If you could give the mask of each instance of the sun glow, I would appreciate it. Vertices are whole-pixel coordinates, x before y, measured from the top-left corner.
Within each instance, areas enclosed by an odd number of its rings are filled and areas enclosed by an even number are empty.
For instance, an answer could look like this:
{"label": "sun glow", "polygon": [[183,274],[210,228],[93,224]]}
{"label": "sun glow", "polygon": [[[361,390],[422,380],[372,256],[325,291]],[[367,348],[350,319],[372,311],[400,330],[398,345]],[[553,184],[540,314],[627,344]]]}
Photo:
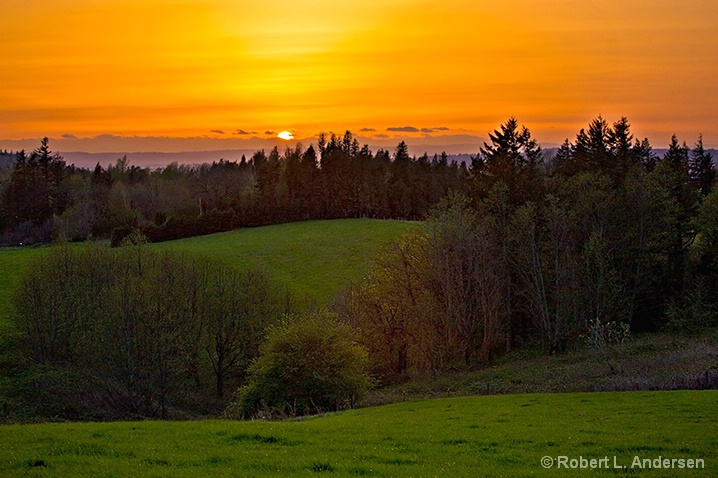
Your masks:
{"label": "sun glow", "polygon": [[282,131],[277,135],[280,139],[287,140],[291,140],[294,138],[294,134],[292,132],[288,131]]}

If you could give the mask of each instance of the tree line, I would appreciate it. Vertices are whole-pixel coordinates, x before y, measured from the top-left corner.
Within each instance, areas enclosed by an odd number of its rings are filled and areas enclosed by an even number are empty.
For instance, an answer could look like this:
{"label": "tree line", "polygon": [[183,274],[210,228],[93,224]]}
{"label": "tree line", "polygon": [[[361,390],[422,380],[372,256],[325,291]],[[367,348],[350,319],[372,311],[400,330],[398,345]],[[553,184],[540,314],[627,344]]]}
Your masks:
{"label": "tree line", "polygon": [[28,156],[23,152],[18,153],[14,168],[8,178],[0,183],[0,228],[4,233],[0,243],[75,241],[91,238],[114,238],[117,243],[134,229],[139,229],[153,242],[252,226],[311,219],[329,219],[362,217],[396,219],[422,219],[433,204],[450,191],[463,189],[468,172],[465,165],[449,160],[447,154],[411,158],[406,143],[400,143],[393,155],[384,149],[373,153],[367,145],[361,146],[349,131],[342,136],[320,136],[317,143],[305,149],[301,144],[282,152],[276,147],[267,154],[263,149],[239,161],[221,161],[195,166],[173,164],[157,170],[130,165],[126,157],[105,168],[98,164],[92,171],[66,165],[61,157],[50,152],[47,138]]}
{"label": "tree line", "polygon": [[66,166],[62,158],[50,151],[47,139],[29,155],[18,153],[15,166],[0,184],[0,222],[6,243],[110,237],[115,245],[138,229],[152,242],[249,226],[308,219],[361,217],[411,219],[427,219],[433,207],[450,194],[466,196],[471,213],[496,243],[489,258],[500,261],[502,308],[509,345],[518,342],[536,320],[553,335],[551,349],[557,351],[564,347],[568,314],[578,314],[575,303],[566,303],[589,274],[595,275],[596,286],[584,285],[584,295],[593,287],[592,295],[616,301],[613,305],[593,304],[595,319],[613,309],[622,310],[634,331],[659,327],[669,309],[678,315],[680,303],[701,303],[684,298],[692,290],[706,290],[715,257],[708,250],[711,196],[716,177],[715,166],[700,137],[692,149],[674,136],[665,155],[659,159],[648,139],[634,139],[626,117],[611,124],[599,116],[550,156],[543,153],[528,129],[512,117],[493,132],[467,169],[442,155],[411,157],[403,141],[392,154],[382,149],[374,153],[348,132],[341,136],[320,135],[316,145],[255,153],[251,158],[194,166],[172,164],[157,171],[130,165],[125,157],[105,169],[98,164],[93,171]]}
{"label": "tree line", "polygon": [[634,140],[625,117],[612,125],[598,117],[571,142],[567,140],[554,157],[547,161],[528,130],[512,118],[495,131],[473,162],[466,181],[466,193],[455,193],[441,200],[421,227],[385,251],[371,275],[353,286],[340,301],[341,314],[361,332],[375,374],[388,382],[418,373],[440,373],[449,370],[464,370],[490,363],[497,354],[528,344],[542,344],[548,354],[560,353],[587,339],[599,344],[621,339],[629,331],[672,329],[691,331],[718,324],[718,192],[715,185],[715,168],[700,139],[692,150],[674,137],[663,159],[654,155],[647,140]]}

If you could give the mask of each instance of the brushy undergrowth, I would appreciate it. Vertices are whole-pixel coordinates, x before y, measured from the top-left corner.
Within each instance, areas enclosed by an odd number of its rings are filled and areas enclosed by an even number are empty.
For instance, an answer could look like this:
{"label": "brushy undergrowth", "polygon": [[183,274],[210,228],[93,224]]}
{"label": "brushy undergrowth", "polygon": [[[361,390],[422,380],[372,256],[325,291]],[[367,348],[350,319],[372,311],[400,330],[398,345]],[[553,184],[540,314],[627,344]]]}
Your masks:
{"label": "brushy undergrowth", "polygon": [[635,335],[622,345],[612,345],[601,351],[584,345],[562,355],[547,356],[541,348],[515,350],[501,357],[491,366],[477,371],[444,373],[430,376],[412,377],[409,381],[373,391],[360,405],[369,406],[411,400],[452,396],[525,393],[705,389],[718,389],[718,329],[708,329],[697,334],[687,335],[656,333]]}

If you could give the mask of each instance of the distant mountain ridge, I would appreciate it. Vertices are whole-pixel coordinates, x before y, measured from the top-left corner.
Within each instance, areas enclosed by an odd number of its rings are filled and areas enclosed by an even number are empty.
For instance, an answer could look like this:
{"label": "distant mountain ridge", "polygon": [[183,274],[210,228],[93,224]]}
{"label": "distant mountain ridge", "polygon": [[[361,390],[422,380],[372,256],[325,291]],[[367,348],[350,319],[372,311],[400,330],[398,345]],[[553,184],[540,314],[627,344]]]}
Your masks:
{"label": "distant mountain ridge", "polygon": [[[60,152],[66,163],[90,169],[99,163],[103,167],[115,163],[117,159],[127,156],[129,164],[142,167],[159,168],[174,163],[193,165],[213,162],[222,159],[226,161],[240,161],[243,154],[248,161],[256,150],[248,149],[236,150],[199,151],[191,152],[137,152],[127,153],[123,152],[103,153],[71,152]],[[448,162],[456,161],[460,164],[465,162],[468,167],[471,163],[471,158],[474,154],[448,154]],[[429,154],[429,158],[433,158],[433,154]],[[378,148],[372,149],[375,153]],[[420,156],[422,153],[415,156]]]}
{"label": "distant mountain ridge", "polygon": [[[59,152],[67,164],[73,164],[78,167],[92,169],[98,163],[103,167],[115,163],[117,159],[127,156],[130,164],[142,167],[161,168],[173,163],[193,165],[213,162],[222,159],[226,161],[239,161],[243,155],[248,159],[257,151],[253,149],[237,149],[235,150],[197,151],[185,152],[105,152],[99,153],[77,152]],[[468,168],[471,164],[471,158],[477,155],[478,151],[458,154],[448,154],[448,162],[455,161],[460,164],[464,163]],[[16,152],[0,153],[0,168],[10,167],[15,163]],[[713,157],[714,164],[718,165],[718,149],[706,149]],[[552,157],[559,148],[553,147],[542,149],[548,157]],[[652,150],[661,158],[668,150],[664,148]],[[411,152],[417,157],[424,153]],[[433,154],[429,154],[429,158],[433,158]],[[375,152],[379,148],[372,148]]]}

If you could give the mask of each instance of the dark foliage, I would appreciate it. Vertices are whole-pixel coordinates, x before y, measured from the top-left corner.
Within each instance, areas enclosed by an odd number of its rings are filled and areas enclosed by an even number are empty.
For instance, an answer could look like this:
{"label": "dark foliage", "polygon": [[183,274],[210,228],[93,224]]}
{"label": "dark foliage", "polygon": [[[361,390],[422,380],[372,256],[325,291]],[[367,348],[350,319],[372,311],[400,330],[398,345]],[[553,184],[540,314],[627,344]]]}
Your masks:
{"label": "dark foliage", "polygon": [[213,407],[222,404],[225,387],[242,385],[249,364],[257,356],[267,328],[286,312],[287,302],[284,292],[257,271],[236,271],[222,266],[171,254],[156,254],[142,245],[141,236],[135,231],[126,237],[124,244],[138,243],[115,249],[93,247],[52,249],[31,265],[15,297],[16,316],[13,325],[17,337],[12,348],[14,354],[13,379],[9,397],[29,416],[68,419],[108,419],[146,417],[169,418],[216,411]]}

